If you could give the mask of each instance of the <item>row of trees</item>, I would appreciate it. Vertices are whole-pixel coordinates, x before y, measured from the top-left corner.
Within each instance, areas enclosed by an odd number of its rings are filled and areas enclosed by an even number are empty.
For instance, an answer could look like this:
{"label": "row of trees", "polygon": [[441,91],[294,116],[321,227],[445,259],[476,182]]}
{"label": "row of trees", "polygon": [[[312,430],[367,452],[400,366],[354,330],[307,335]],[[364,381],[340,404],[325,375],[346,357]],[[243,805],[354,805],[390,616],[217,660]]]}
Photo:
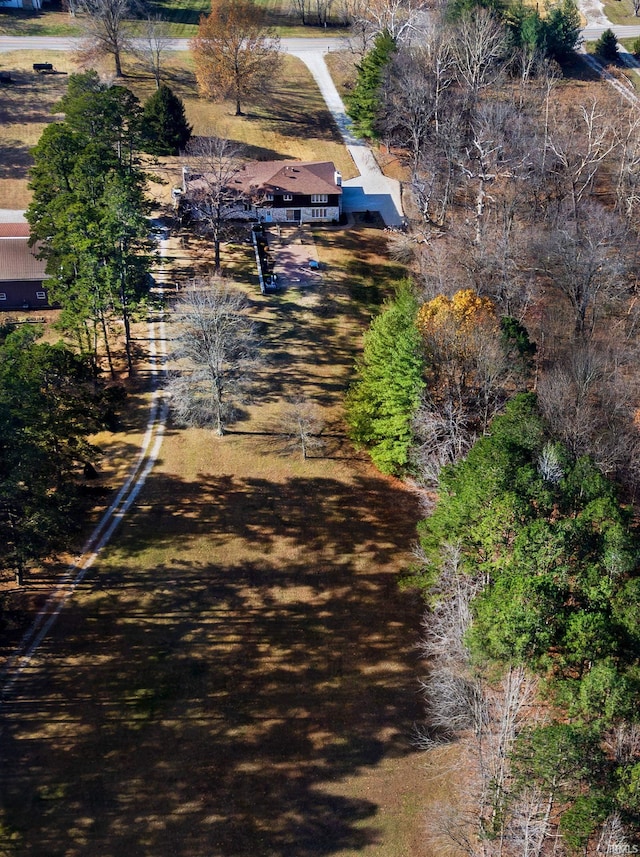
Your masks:
{"label": "row of trees", "polygon": [[[451,105],[446,105],[447,90],[456,82],[467,95],[466,101],[476,98],[481,90],[493,84],[501,73],[519,74],[524,66],[527,75],[532,74],[536,66],[545,61],[564,61],[572,54],[580,39],[580,17],[574,0],[561,0],[543,18],[537,8],[520,4],[507,6],[466,3],[451,3],[441,21],[421,35],[422,46],[416,47],[402,37],[407,35],[406,31],[393,32],[386,28],[375,31],[370,48],[358,65],[356,83],[346,99],[348,111],[362,136],[385,139],[411,151],[415,157],[430,123],[430,113],[436,111],[434,119]],[[414,23],[408,32],[414,33],[417,28]]]}
{"label": "row of trees", "polygon": [[[414,287],[404,285],[371,325],[346,406],[352,435],[387,472],[406,473],[438,490],[435,511],[421,526],[418,571],[410,582],[425,589],[429,603],[425,626],[427,728],[419,739],[425,747],[456,738],[468,763],[458,809],[441,808],[437,849],[455,847],[472,857],[629,852],[638,847],[640,746],[637,700],[640,689],[638,543],[632,517],[603,473],[615,476],[632,497],[638,483],[637,377],[635,312],[638,112],[627,104],[622,110],[600,89],[582,103],[564,91],[560,67],[549,58],[549,25],[572,19],[568,3],[542,26],[532,10],[462,10],[453,29],[446,17],[419,48],[395,38],[382,63],[360,63],[359,83],[368,69],[377,97],[360,99],[367,125],[404,158],[411,175],[414,207],[409,231],[390,238],[390,251],[413,272]],[[400,362],[406,368],[401,379],[386,368]]]}
{"label": "row of trees", "polygon": [[147,177],[138,159],[142,147],[163,151],[184,144],[190,133],[183,111],[170,92],[161,87],[142,111],[136,97],[127,88],[103,85],[95,71],[70,76],[67,93],[55,109],[65,114],[64,121],[47,126],[33,152],[35,162],[29,183],[34,195],[26,215],[42,255],[47,259],[47,285],[50,300],[61,305],[60,328],[74,339],[80,352],[90,355],[97,372],[101,352],[105,353],[112,375],[115,370],[111,347],[113,326],[123,332],[128,371],[134,370],[130,324],[135,307],[147,296],[149,281],[148,202],[145,195]]}
{"label": "row of trees", "polygon": [[[161,109],[172,101],[161,86],[144,111],[128,89],[103,85],[94,71],[70,76],[67,93],[55,109],[65,120],[48,125],[35,149],[30,185],[34,196],[27,213],[34,241],[47,261],[47,285],[50,300],[61,305],[58,325],[75,347],[61,342],[53,345],[39,341],[39,329],[34,326],[0,329],[0,411],[4,441],[0,450],[0,560],[4,568],[14,568],[19,584],[28,567],[69,546],[77,533],[86,499],[83,475],[95,475],[93,464],[100,452],[89,443],[88,436],[105,427],[114,428],[116,407],[123,395],[120,386],[107,386],[98,378],[104,356],[113,376],[116,370],[113,341],[123,333],[128,370],[134,369],[130,319],[149,289],[149,269],[146,176],[138,160],[141,147],[162,146],[166,122]],[[170,134],[176,134],[176,123],[171,121]]]}
{"label": "row of trees", "polygon": [[[279,39],[267,24],[265,11],[252,0],[216,0],[211,5],[210,14],[201,18],[197,35],[191,43],[199,91],[204,97],[218,99],[231,98],[235,101],[237,115],[242,115],[242,106],[257,95],[264,96],[277,76],[280,66]],[[123,78],[122,59],[125,52],[135,55],[152,72],[157,88],[161,88],[162,66],[169,42],[167,25],[160,18],[147,18],[142,33],[132,36],[131,19],[139,15],[142,9],[132,0],[80,0],[74,6],[74,14],[79,14],[87,32],[79,52],[79,60],[86,66],[93,66],[105,57],[113,57],[116,77]]]}
{"label": "row of trees", "polygon": [[114,410],[122,396],[119,388],[107,389],[96,380],[91,359],[74,353],[62,343],[52,345],[38,341],[41,333],[35,325],[15,328],[10,325],[0,329],[0,419],[3,439],[0,448],[0,562],[3,568],[15,569],[17,582],[21,584],[26,569],[68,545],[76,534],[84,501],[82,483],[83,465],[90,470],[99,453],[88,441],[88,436],[106,426],[113,428]]}

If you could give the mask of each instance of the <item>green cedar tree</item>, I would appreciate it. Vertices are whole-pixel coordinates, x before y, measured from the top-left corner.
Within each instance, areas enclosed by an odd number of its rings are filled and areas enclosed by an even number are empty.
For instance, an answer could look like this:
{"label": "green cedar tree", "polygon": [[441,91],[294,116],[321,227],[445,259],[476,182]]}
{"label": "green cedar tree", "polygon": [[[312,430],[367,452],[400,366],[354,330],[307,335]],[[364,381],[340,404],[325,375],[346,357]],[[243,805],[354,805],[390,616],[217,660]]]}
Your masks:
{"label": "green cedar tree", "polygon": [[150,97],[144,104],[143,113],[143,150],[153,155],[176,155],[184,149],[191,136],[192,128],[187,121],[183,102],[169,87],[163,84]]}
{"label": "green cedar tree", "polygon": [[373,321],[365,336],[363,354],[356,367],[358,377],[347,395],[346,408],[351,437],[358,444],[368,447],[373,461],[385,473],[397,473],[406,469],[412,438],[412,419],[418,407],[423,386],[423,363],[421,351],[421,339],[415,324],[418,306],[409,283],[405,282],[398,287],[396,296]]}

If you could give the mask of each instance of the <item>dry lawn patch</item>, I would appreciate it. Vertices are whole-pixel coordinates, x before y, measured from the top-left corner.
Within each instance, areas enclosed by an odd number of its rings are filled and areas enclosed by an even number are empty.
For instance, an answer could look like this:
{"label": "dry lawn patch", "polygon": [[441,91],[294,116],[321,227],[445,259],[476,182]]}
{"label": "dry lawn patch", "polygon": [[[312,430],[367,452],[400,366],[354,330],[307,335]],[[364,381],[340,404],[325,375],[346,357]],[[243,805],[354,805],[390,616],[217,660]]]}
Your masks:
{"label": "dry lawn patch", "polygon": [[[353,232],[316,232],[318,251],[328,270],[314,302],[294,289],[268,298],[246,285],[269,359],[258,381],[257,396],[228,434],[221,439],[204,430],[169,428],[158,463],[122,529],[79,590],[5,706],[0,793],[7,823],[20,839],[16,853],[33,857],[142,855],[312,857],[319,854],[340,857],[432,857],[422,835],[423,802],[429,791],[422,760],[410,742],[413,723],[421,718],[416,643],[421,606],[415,596],[397,591],[397,573],[406,563],[420,504],[401,482],[382,476],[346,441],[340,415],[341,396],[351,374],[357,338],[369,313],[387,290],[380,234],[368,228]],[[315,402],[327,425],[324,451],[306,461],[284,453],[276,421],[289,394],[302,391]],[[346,265],[354,246],[360,247],[359,270],[351,274]],[[446,786],[438,782],[431,793],[445,798]]]}
{"label": "dry lawn patch", "polygon": [[56,52],[47,52],[45,60],[53,63],[59,74],[40,75],[32,70],[32,63],[43,57],[33,52],[15,52],[0,55],[3,67],[11,72],[13,83],[3,85],[0,89],[0,190],[1,208],[24,209],[32,196],[27,188],[28,171],[32,163],[30,150],[37,142],[44,128],[55,119],[50,110],[66,91],[67,71],[72,70],[67,55]]}
{"label": "dry lawn patch", "polygon": [[[334,122],[307,68],[297,58],[285,56],[283,73],[265,104],[245,107],[246,116],[236,118],[231,102],[214,103],[199,98],[189,55],[171,54],[165,69],[165,80],[184,101],[188,118],[196,134],[214,134],[235,140],[245,145],[249,158],[271,159],[332,160],[346,179],[358,175],[352,160],[343,144]],[[0,87],[0,196],[4,208],[26,209],[31,197],[27,187],[29,167],[32,163],[30,150],[37,142],[45,126],[55,119],[50,110],[66,91],[66,74],[40,75],[32,71],[32,63],[43,56],[32,51],[0,55],[5,67],[17,78],[15,84]],[[170,203],[171,187],[181,182],[181,158],[160,158],[151,168],[161,181],[151,186],[151,192],[159,202]],[[154,82],[131,57],[123,83],[134,91],[143,103],[155,89]],[[63,73],[77,71],[70,55],[48,51],[45,58]]]}

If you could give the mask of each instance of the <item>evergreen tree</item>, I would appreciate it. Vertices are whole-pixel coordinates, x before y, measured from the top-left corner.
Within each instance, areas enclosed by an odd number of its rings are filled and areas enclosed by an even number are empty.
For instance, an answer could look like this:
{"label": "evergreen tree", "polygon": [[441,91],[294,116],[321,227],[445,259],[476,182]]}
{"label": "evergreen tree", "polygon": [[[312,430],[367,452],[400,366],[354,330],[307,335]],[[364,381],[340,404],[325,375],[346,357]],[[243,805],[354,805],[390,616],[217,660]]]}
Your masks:
{"label": "evergreen tree", "polygon": [[609,27],[601,35],[597,41],[595,47],[595,54],[607,63],[615,63],[618,59],[618,51],[617,38],[614,32]]}
{"label": "evergreen tree", "polygon": [[87,435],[102,428],[104,413],[101,388],[96,384],[90,361],[73,353],[63,344],[52,345],[37,342],[39,332],[28,326],[10,332],[0,348],[0,562],[6,568],[14,568],[19,582],[28,566],[67,545],[75,529],[80,503],[76,477],[81,465],[95,460],[98,451],[87,442]]}
{"label": "evergreen tree", "polygon": [[552,6],[544,23],[544,36],[547,56],[558,61],[566,60],[579,44],[580,40],[581,21],[579,10],[574,0],[563,0],[557,5]]}
{"label": "evergreen tree", "polygon": [[181,99],[166,85],[161,85],[151,97],[146,101],[143,111],[143,150],[151,154],[158,155],[175,155],[184,149],[191,136],[192,128],[187,121],[184,105]]}
{"label": "evergreen tree", "polygon": [[368,138],[374,138],[378,135],[375,127],[381,103],[380,92],[383,81],[384,72],[396,48],[395,40],[388,31],[384,30],[376,36],[373,47],[365,56],[362,61],[357,67],[358,75],[353,91],[346,99],[348,115],[353,119],[358,133],[362,136]]}
{"label": "evergreen tree", "polygon": [[33,198],[26,215],[34,238],[38,240],[41,254],[47,261],[47,285],[52,299],[61,305],[60,327],[75,338],[81,352],[91,354],[96,370],[98,363],[98,342],[102,340],[110,367],[113,371],[108,333],[109,319],[118,308],[124,328],[128,366],[131,371],[129,320],[132,304],[140,297],[150,264],[147,248],[147,204],[144,194],[145,176],[137,161],[140,137],[140,109],[136,97],[124,87],[105,87],[94,71],[70,77],[68,91],[57,107],[65,112],[65,121],[48,126],[33,151],[34,165],[29,176]]}
{"label": "evergreen tree", "polygon": [[373,461],[383,472],[394,473],[402,471],[407,465],[409,448],[412,441],[411,422],[419,404],[421,391],[424,385],[422,378],[423,366],[420,336],[415,323],[418,305],[407,282],[399,286],[396,296],[373,321],[369,330],[365,335],[363,355],[357,365],[357,379],[348,393],[346,407],[351,436],[356,443],[368,447]]}

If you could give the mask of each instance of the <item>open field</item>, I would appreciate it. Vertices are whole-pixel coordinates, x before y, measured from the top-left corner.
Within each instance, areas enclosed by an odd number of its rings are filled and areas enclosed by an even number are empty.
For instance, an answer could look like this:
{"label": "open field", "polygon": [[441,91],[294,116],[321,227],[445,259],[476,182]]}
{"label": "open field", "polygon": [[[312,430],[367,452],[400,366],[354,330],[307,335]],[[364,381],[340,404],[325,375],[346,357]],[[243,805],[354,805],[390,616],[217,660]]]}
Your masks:
{"label": "open field", "polygon": [[32,70],[32,64],[36,59],[36,55],[29,52],[5,53],[0,61],[2,68],[10,70],[15,83],[0,88],[0,197],[3,208],[24,209],[30,200],[30,194],[27,189],[28,171],[32,163],[30,150],[37,142],[44,129],[54,118],[50,110],[66,91],[67,73],[73,71],[74,67],[69,56],[63,53],[49,52],[46,57],[62,74],[39,75]]}
{"label": "open field", "polygon": [[[344,439],[339,402],[351,372],[358,334],[400,271],[385,261],[382,235],[375,229],[315,232],[317,250],[326,272],[320,288],[265,298],[248,289],[269,360],[259,376],[255,399],[224,439],[203,430],[168,430],[158,465],[119,534],[65,610],[41,652],[5,704],[0,783],[7,851],[32,857],[211,855],[226,857],[335,855],[339,857],[432,857],[422,834],[425,805],[448,794],[410,742],[413,724],[421,718],[416,643],[421,608],[414,596],[397,591],[397,572],[408,563],[419,499],[398,481],[380,476]],[[326,422],[324,449],[308,461],[286,452],[276,426],[287,396],[301,393],[311,399]],[[100,438],[108,454],[112,443],[122,459],[122,436]]]}
{"label": "open field", "polygon": [[[195,79],[188,55],[172,54],[165,69],[165,80],[184,101],[188,118],[196,134],[212,133],[233,139],[247,146],[247,156],[260,159],[293,158],[304,160],[333,160],[345,179],[357,174],[352,160],[341,141],[334,123],[309,72],[299,59],[283,56],[283,72],[272,93],[263,105],[246,106],[246,116],[236,117],[231,103],[214,103],[200,99],[197,94]],[[30,199],[27,173],[32,160],[28,150],[36,143],[46,124],[54,120],[50,109],[65,91],[67,74],[39,75],[32,71],[32,63],[41,58],[30,52],[16,52],[1,55],[2,67],[11,71],[16,83],[0,88],[0,195],[6,208],[25,209]],[[180,180],[181,158],[165,158],[160,161],[157,174],[169,184],[154,186],[154,195],[169,202],[171,186]],[[131,59],[126,63],[124,85],[129,86],[143,102],[154,90],[154,83]],[[65,53],[49,52],[46,58],[61,72],[76,71],[71,57]]]}

